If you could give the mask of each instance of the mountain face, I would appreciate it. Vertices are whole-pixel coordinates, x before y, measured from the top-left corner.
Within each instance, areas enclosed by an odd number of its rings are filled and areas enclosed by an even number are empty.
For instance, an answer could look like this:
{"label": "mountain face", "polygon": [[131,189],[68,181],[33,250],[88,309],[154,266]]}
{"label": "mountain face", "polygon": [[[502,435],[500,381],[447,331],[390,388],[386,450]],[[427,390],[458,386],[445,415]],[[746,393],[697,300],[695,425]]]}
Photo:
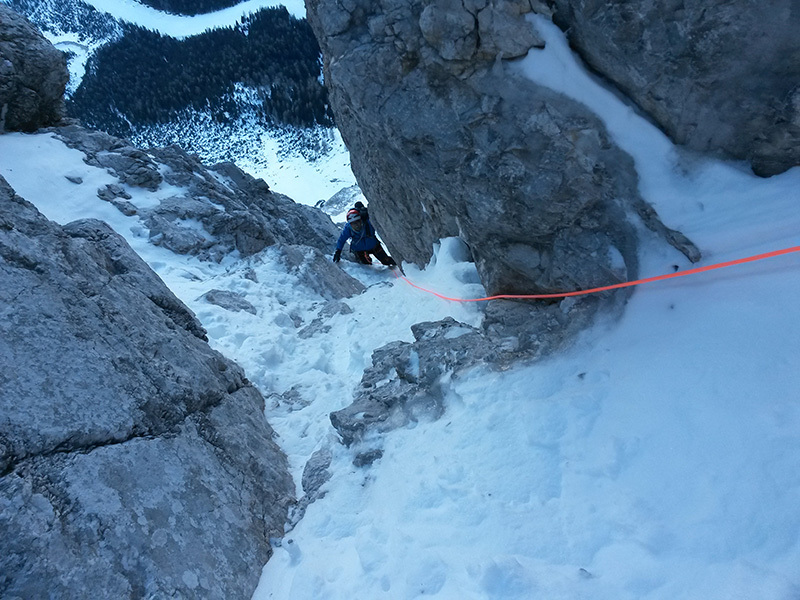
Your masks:
{"label": "mountain face", "polygon": [[797,33],[800,6],[793,0],[771,2],[767,11],[762,3],[752,0],[719,3],[699,0],[683,0],[665,3],[625,2],[600,3],[582,0],[555,0],[554,20],[566,31],[573,47],[593,69],[615,84],[643,110],[654,119],[675,142],[696,150],[749,161],[757,174],[767,176],[780,173],[800,163],[800,37]]}
{"label": "mountain face", "polygon": [[548,9],[524,0],[498,2],[449,0],[375,3],[357,0],[343,4],[330,0],[307,0],[308,16],[324,50],[325,74],[338,124],[349,150],[354,171],[393,254],[421,265],[428,261],[435,240],[456,235],[468,243],[485,287],[489,293],[548,293],[593,287],[636,277],[639,239],[637,224],[643,223],[696,260],[699,254],[689,241],[666,229],[639,195],[633,161],[612,143],[601,121],[580,103],[527,80],[511,68],[511,61],[544,44],[525,15]]}
{"label": "mountain face", "polygon": [[[751,159],[759,173],[776,173],[798,163],[797,69],[798,39],[788,24],[789,2],[784,2],[764,20],[748,1],[705,10],[701,2],[646,9],[635,3],[542,2],[523,0],[419,0],[412,2],[307,0],[308,15],[324,51],[326,80],[339,127],[350,150],[353,169],[393,254],[424,265],[437,238],[457,235],[468,244],[489,293],[553,292],[612,283],[637,275],[638,223],[644,223],[695,261],[700,254],[676,232],[666,230],[639,195],[636,172],[630,158],[616,146],[597,117],[576,101],[527,80],[514,65],[517,57],[535,60],[536,48],[543,46],[529,16],[538,13],[555,17],[594,69],[619,85],[675,139],[693,149]],[[754,47],[739,51],[734,48],[752,36]]]}
{"label": "mountain face", "polygon": [[0,324],[0,408],[4,416],[0,430],[0,546],[0,594],[5,598],[77,598],[93,592],[109,597],[243,597],[251,592],[259,576],[253,565],[260,565],[271,556],[270,536],[280,536],[294,492],[286,461],[263,417],[263,399],[237,366],[209,347],[200,323],[116,233],[99,221],[78,221],[63,227],[47,220],[0,179],[0,268],[4,314]]}
{"label": "mountain face", "polygon": [[316,125],[331,126],[325,89],[320,82],[319,48],[306,21],[294,18],[283,7],[262,10],[231,27],[217,29],[183,39],[178,39],[128,24],[123,27],[121,37],[99,48],[89,60],[87,72],[68,103],[68,113],[86,124],[116,135],[130,135],[148,124],[167,123],[180,111],[209,111],[217,122],[228,125],[240,118],[242,112],[252,111],[263,121],[278,126],[312,127]]}
{"label": "mountain face", "polygon": [[[99,131],[91,131],[79,126],[67,126],[56,129],[56,134],[69,146],[84,152],[86,164],[103,168],[116,175],[120,183],[155,191],[163,182],[180,191],[148,208],[139,209],[127,201],[131,198],[119,184],[112,184],[96,192],[126,215],[138,215],[147,227],[151,242],[180,254],[191,254],[206,260],[219,261],[235,250],[243,256],[249,256],[275,244],[301,244],[326,253],[334,246],[339,231],[326,215],[310,207],[297,204],[287,197],[271,190],[266,182],[252,177],[231,163],[220,163],[209,169],[194,156],[175,146],[151,149],[147,152],[132,146],[123,140]],[[204,228],[202,233],[190,226],[192,219],[202,223]]]}
{"label": "mountain face", "polygon": [[59,52],[25,19],[4,5],[0,4],[0,89],[0,131],[31,131],[58,122],[64,115],[64,93],[68,78],[65,56]]}
{"label": "mountain face", "polygon": [[141,3],[146,5],[165,12],[175,14],[192,15],[212,12],[238,4],[240,0],[145,0]]}

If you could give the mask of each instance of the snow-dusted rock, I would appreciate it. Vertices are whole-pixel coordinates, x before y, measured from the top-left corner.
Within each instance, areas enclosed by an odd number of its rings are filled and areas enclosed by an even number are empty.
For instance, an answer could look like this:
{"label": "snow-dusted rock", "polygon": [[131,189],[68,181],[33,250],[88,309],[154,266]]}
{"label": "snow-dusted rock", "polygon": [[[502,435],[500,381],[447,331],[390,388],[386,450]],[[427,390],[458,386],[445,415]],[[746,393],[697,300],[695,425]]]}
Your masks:
{"label": "snow-dusted rock", "polygon": [[[482,362],[495,362],[498,358],[498,350],[481,331],[448,317],[442,321],[420,323],[411,327],[416,342],[392,342],[376,350],[372,357],[372,366],[365,371],[352,404],[331,414],[331,421],[345,445],[349,446],[363,441],[371,433],[381,433],[402,427],[416,421],[438,419],[444,412],[443,400],[446,387],[445,379],[455,371]],[[378,449],[370,447],[358,454],[362,466],[372,461],[364,461],[364,455],[373,455],[373,460],[379,456]],[[378,443],[373,436],[370,444]]]}
{"label": "snow-dusted rock", "polygon": [[498,353],[496,349],[479,330],[449,318],[442,321],[421,323],[412,327],[415,343],[393,342],[375,351],[372,358],[372,366],[366,370],[351,405],[329,415],[345,446],[362,440],[368,432],[384,432],[404,426],[413,421],[438,418],[443,412],[442,378],[457,369],[480,362],[495,360]]}
{"label": "snow-dusted rock", "polygon": [[[377,227],[395,258],[423,265],[431,258],[433,245],[440,238],[458,236],[468,244],[483,283],[489,293],[555,292],[614,283],[636,277],[641,206],[633,160],[613,144],[601,121],[583,105],[521,77],[507,60],[542,44],[525,15],[533,10],[525,1],[393,0],[377,3],[366,0],[306,0],[309,18],[323,49],[326,81],[342,135],[351,153],[352,166]],[[344,11],[349,15],[331,22],[331,15]],[[689,243],[690,256],[699,256]]]}
{"label": "snow-dusted rock", "polygon": [[237,366],[209,347],[201,324],[115,232],[99,221],[80,221],[62,227],[47,220],[0,179],[0,415],[0,596],[6,598],[83,597],[87,594],[108,597],[248,597],[257,583],[260,565],[271,555],[270,536],[280,536],[294,492],[285,457],[272,439],[272,430],[263,418],[263,399]]}
{"label": "snow-dusted rock", "polygon": [[202,296],[208,302],[230,311],[235,312],[245,311],[255,315],[257,311],[255,307],[241,295],[234,292],[223,290],[213,289]]}
{"label": "snow-dusted rock", "polygon": [[696,0],[652,3],[639,1],[599,3],[583,0],[555,0],[555,21],[566,31],[573,46],[591,67],[615,83],[664,129],[677,142],[699,151],[717,153],[750,161],[757,173],[768,176],[800,164],[800,9],[796,0],[777,0],[766,5],[758,0],[740,0],[712,3]]}
{"label": "snow-dusted rock", "polygon": [[[276,244],[302,244],[329,253],[335,245],[338,231],[328,216],[318,209],[298,204],[284,195],[273,192],[263,180],[254,178],[231,163],[221,163],[210,168],[205,166],[197,156],[188,154],[177,146],[144,150],[133,148],[125,141],[101,132],[88,130],[75,125],[56,129],[56,134],[70,146],[85,152],[87,164],[105,168],[119,179],[120,183],[155,191],[166,186],[173,186],[175,194],[161,199],[157,206],[140,209],[136,211],[150,231],[152,241],[177,253],[193,254],[205,259],[218,260],[234,250],[248,257]],[[116,200],[122,195],[107,187],[98,191],[99,196],[111,202],[126,214],[130,214],[131,204]]]}
{"label": "snow-dusted rock", "polygon": [[440,321],[418,323],[411,328],[415,341],[411,343],[396,341],[377,349],[372,355],[372,366],[365,371],[352,404],[330,414],[331,421],[345,445],[358,447],[357,461],[365,465],[364,458],[380,448],[380,437],[371,434],[387,432],[421,420],[436,420],[444,413],[443,401],[450,386],[449,382],[461,372],[477,365],[503,370],[513,363],[535,360],[554,353],[570,344],[575,335],[590,324],[601,301],[607,308],[621,305],[595,298],[579,303],[569,299],[544,305],[504,301],[493,301],[488,303],[481,329],[476,328],[448,317]]}
{"label": "snow-dusted rock", "polygon": [[353,206],[358,201],[364,201],[363,195],[360,189],[357,185],[352,185],[341,189],[327,200],[321,200],[315,206],[328,214],[333,215],[343,213]]}
{"label": "snow-dusted rock", "polygon": [[362,293],[366,289],[363,284],[346,273],[337,265],[332,262],[328,254],[323,254],[319,249],[307,246],[297,245],[282,245],[279,249],[282,260],[288,271],[296,277],[299,282],[329,301],[339,300]]}
{"label": "snow-dusted rock", "polygon": [[124,146],[110,151],[97,152],[87,163],[106,168],[115,173],[123,183],[137,187],[142,187],[152,191],[156,190],[163,180],[157,165],[147,153],[137,148],[129,146]]}
{"label": "snow-dusted rock", "polygon": [[59,122],[64,116],[64,104],[63,97],[69,77],[65,55],[54,48],[31,23],[4,4],[0,2],[0,131],[32,131]]}

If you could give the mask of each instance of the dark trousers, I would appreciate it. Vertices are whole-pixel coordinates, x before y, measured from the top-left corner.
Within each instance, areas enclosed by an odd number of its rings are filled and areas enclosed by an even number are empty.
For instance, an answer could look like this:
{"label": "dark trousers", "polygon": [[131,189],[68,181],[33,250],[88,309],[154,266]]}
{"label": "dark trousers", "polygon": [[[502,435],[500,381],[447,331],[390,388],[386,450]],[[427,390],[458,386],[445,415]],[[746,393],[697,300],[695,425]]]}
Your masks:
{"label": "dark trousers", "polygon": [[372,264],[372,260],[370,254],[374,255],[383,265],[390,266],[395,266],[396,263],[392,257],[388,255],[379,242],[378,242],[375,248],[367,251],[353,251],[357,261],[361,264]]}

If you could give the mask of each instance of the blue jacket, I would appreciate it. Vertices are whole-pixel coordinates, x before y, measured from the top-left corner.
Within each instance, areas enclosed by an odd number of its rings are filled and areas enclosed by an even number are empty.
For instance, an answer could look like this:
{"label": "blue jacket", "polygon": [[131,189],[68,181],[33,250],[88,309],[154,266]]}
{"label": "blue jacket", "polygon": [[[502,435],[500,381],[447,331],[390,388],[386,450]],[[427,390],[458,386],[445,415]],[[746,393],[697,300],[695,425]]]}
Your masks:
{"label": "blue jacket", "polygon": [[350,247],[351,251],[369,251],[375,248],[378,243],[375,230],[372,226],[369,220],[366,220],[360,231],[356,232],[349,223],[346,224],[337,242],[337,250],[342,250],[347,240],[351,238]]}

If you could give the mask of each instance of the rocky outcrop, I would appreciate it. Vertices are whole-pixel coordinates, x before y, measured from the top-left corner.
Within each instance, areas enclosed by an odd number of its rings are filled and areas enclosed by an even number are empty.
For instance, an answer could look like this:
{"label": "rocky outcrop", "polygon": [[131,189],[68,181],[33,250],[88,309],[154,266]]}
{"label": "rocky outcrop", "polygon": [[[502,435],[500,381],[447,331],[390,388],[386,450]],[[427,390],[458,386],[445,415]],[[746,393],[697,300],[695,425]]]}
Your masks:
{"label": "rocky outcrop", "polygon": [[253,593],[261,566],[271,555],[270,536],[281,536],[294,490],[285,459],[263,417],[263,399],[237,366],[209,347],[199,322],[115,232],[99,221],[79,221],[63,227],[48,221],[0,179],[0,415],[0,595],[4,598],[79,598],[90,594],[118,598],[171,597],[244,598]]}
{"label": "rocky outcrop", "polygon": [[710,3],[702,0],[677,0],[655,3],[641,1],[600,3],[584,0],[554,0],[556,11],[554,19],[568,34],[570,42],[591,67],[614,83],[649,115],[678,143],[702,152],[721,153],[729,157],[750,161],[756,173],[770,176],[800,164],[800,8],[795,0],[778,0],[767,5],[756,0],[740,0]]}
{"label": "rocky outcrop", "polygon": [[323,253],[316,248],[299,245],[281,245],[277,251],[280,260],[290,274],[296,278],[298,283],[304,286],[312,292],[329,301],[341,300],[363,293],[366,288],[363,284],[346,273],[330,260],[327,253]]}
{"label": "rocky outcrop", "polygon": [[[328,216],[314,208],[298,204],[286,196],[271,191],[267,183],[246,173],[231,163],[221,163],[210,168],[202,164],[197,156],[189,154],[176,146],[143,150],[131,146],[127,141],[99,132],[73,125],[56,129],[55,133],[68,145],[83,152],[87,163],[107,170],[119,179],[119,183],[110,185],[97,191],[99,197],[110,202],[126,215],[138,215],[148,230],[152,242],[181,254],[192,254],[204,259],[217,260],[236,250],[243,256],[250,256],[276,244],[303,245],[316,248],[328,255],[334,248],[339,231]],[[172,187],[175,193],[161,197],[154,207],[138,208],[131,203],[126,187],[141,188],[154,192],[163,185]]]}
{"label": "rocky outcrop", "polygon": [[419,323],[411,327],[415,342],[392,342],[376,350],[372,356],[372,366],[366,369],[350,405],[330,414],[331,422],[345,445],[355,447],[355,466],[366,466],[381,456],[381,434],[416,422],[437,419],[444,413],[446,396],[451,392],[450,382],[462,372],[477,365],[495,369],[503,369],[520,360],[535,360],[563,348],[575,334],[590,323],[596,309],[597,299],[580,303],[567,299],[558,304],[538,307],[532,320],[530,307],[523,304],[505,301],[489,303],[481,329],[456,321],[449,317],[440,321]]}
{"label": "rocky outcrop", "polygon": [[57,123],[64,117],[63,97],[69,77],[65,55],[52,46],[31,23],[4,4],[0,2],[0,131],[23,131],[28,132]]}
{"label": "rocky outcrop", "polygon": [[[533,10],[529,0],[387,0],[377,3],[366,0],[306,0],[309,19],[323,48],[326,80],[339,127],[350,151],[352,166],[376,224],[394,257],[424,265],[431,256],[434,241],[456,235],[467,243],[488,293],[548,293],[619,282],[637,276],[640,215],[647,214],[659,234],[669,233],[639,196],[633,161],[610,141],[601,122],[582,105],[516,75],[506,64],[541,43],[525,15]],[[669,235],[670,243],[681,239],[683,251],[696,260],[700,254],[684,237]]]}

